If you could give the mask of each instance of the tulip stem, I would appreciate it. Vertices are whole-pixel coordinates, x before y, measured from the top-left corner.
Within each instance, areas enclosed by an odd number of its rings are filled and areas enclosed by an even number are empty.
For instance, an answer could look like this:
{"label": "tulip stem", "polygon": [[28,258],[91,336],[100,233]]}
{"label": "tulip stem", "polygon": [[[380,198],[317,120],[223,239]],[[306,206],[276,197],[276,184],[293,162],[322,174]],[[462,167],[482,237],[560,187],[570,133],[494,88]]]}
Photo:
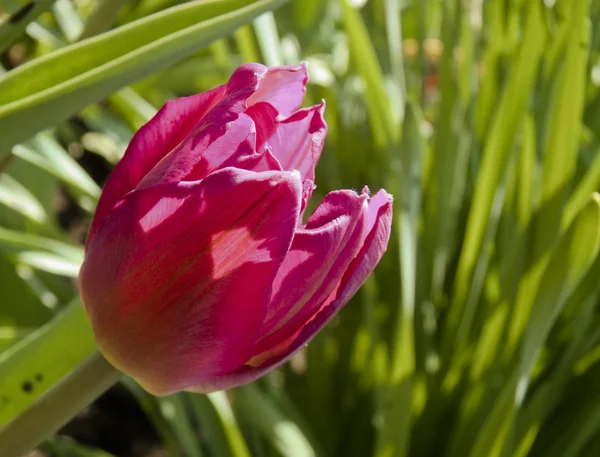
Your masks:
{"label": "tulip stem", "polygon": [[47,392],[26,410],[0,430],[0,447],[3,457],[20,457],[54,433],[109,388],[121,379],[123,375],[108,363],[97,350],[85,362]]}

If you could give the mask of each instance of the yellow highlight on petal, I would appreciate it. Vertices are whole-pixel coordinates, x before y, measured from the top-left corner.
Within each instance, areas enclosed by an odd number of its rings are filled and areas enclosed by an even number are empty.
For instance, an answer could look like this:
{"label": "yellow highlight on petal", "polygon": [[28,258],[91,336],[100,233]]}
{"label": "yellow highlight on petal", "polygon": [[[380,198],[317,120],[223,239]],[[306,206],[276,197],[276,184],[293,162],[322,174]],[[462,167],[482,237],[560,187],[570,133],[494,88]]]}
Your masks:
{"label": "yellow highlight on petal", "polygon": [[273,357],[283,354],[289,349],[291,342],[285,342],[267,351],[265,351],[252,357],[250,360],[244,364],[255,368],[262,366],[264,363],[266,361]]}

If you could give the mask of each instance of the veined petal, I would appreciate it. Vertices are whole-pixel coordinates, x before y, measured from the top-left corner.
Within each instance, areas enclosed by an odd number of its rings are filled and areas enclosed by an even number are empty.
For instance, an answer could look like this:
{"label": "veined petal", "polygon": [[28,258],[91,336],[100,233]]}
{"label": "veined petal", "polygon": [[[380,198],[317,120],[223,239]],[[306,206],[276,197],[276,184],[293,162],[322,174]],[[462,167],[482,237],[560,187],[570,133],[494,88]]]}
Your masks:
{"label": "veined petal", "polygon": [[313,181],[307,179],[303,181],[302,206],[301,204],[301,217],[299,220],[299,224],[303,223],[302,217],[313,192],[316,187]]}
{"label": "veined petal", "polygon": [[390,236],[393,214],[392,205],[393,197],[384,190],[380,190],[370,201],[368,218],[369,224],[369,231],[358,254],[349,266],[335,292],[322,305],[319,311],[303,329],[293,342],[289,350],[295,351],[313,337],[335,314],[345,304],[351,299],[373,271],[386,251]]}
{"label": "veined petal", "polygon": [[317,313],[307,322],[293,339],[282,347],[282,352],[275,352],[275,355],[257,366],[246,365],[231,372],[211,379],[206,379],[189,389],[196,392],[208,392],[225,389],[253,381],[273,369],[284,363],[313,338],[318,331],[329,322],[337,312],[356,292],[373,270],[386,250],[391,230],[392,214],[392,196],[382,189],[371,200],[367,217],[370,229],[365,238],[359,253],[352,261],[335,289],[323,304]]}
{"label": "veined petal", "polygon": [[307,179],[315,182],[315,168],[321,154],[327,130],[327,126],[324,119],[325,102],[320,104],[306,109],[299,110],[289,117],[281,120],[277,115],[277,111],[269,103],[258,103],[248,108],[246,114],[253,118],[257,131],[257,148],[269,147],[283,170],[299,170],[303,180]]}
{"label": "veined petal", "polygon": [[[214,141],[227,131],[226,125],[236,119],[248,106],[261,101],[268,101],[281,113],[287,116],[297,109],[302,102],[308,77],[305,63],[296,66],[268,68],[259,64],[246,64],[237,69],[226,84],[204,93],[167,102],[157,115],[137,132],[127,150],[124,157],[116,167],[106,184],[88,235],[88,245],[94,236],[100,222],[120,199],[136,188],[142,179],[166,156],[179,146],[179,154],[193,153],[198,157]],[[187,180],[200,179],[198,169],[193,170],[195,164],[191,158],[184,159],[172,157],[156,169],[155,176],[147,178],[143,188],[161,182],[161,177],[166,174],[174,179],[187,176],[195,170],[194,179],[190,176]],[[266,160],[261,167],[274,169],[272,160]],[[186,145],[181,145],[187,137]],[[230,153],[236,153],[236,147]],[[175,166],[182,166],[181,171]],[[200,169],[207,166],[199,165]]]}
{"label": "veined petal", "polygon": [[[357,255],[346,264],[346,268],[340,280],[331,288],[328,296],[315,296],[301,309],[301,313],[295,314],[288,325],[288,332],[280,334],[279,343],[276,338],[270,338],[269,343],[274,345],[269,349],[264,349],[269,345],[264,343],[267,339],[260,338],[256,348],[257,353],[253,358],[251,364],[259,366],[271,357],[289,353],[302,345],[318,332],[341,307],[349,301],[362,285],[379,261],[387,248],[391,229],[392,213],[392,196],[381,190],[370,200],[368,211],[366,215],[368,231],[363,232],[363,237],[358,244],[360,249]],[[258,352],[263,349],[263,353]]]}
{"label": "veined petal", "polygon": [[[300,93],[299,104],[304,96],[305,66],[268,68],[258,64],[247,64],[237,69],[226,86],[226,93],[181,144],[164,157],[142,181],[137,188],[150,187],[158,183],[199,180],[216,169],[229,166],[253,170],[299,170],[304,179],[314,180],[314,168],[320,154],[326,132],[326,126],[322,116],[324,105],[296,112],[290,118],[275,122],[278,112],[275,106],[265,102],[254,102],[264,96],[278,106],[291,97],[286,90]],[[283,159],[285,166],[280,165]]]}
{"label": "veined petal", "polygon": [[368,209],[367,194],[359,195],[352,191],[335,191],[327,195],[322,203],[308,220],[307,229],[297,230],[290,250],[277,275],[273,287],[273,293],[260,338],[255,347],[255,352],[259,357],[252,360],[249,364],[259,364],[265,359],[271,356],[271,349],[278,348],[281,343],[293,337],[319,309],[322,304],[337,286],[348,266],[360,250],[366,234]]}
{"label": "veined petal", "polygon": [[308,81],[308,67],[306,62],[302,62],[301,64],[292,66],[269,67],[267,73],[260,81],[258,89],[254,93],[248,100],[248,107],[260,102],[266,102],[273,106],[283,117],[288,117],[300,107],[304,98]]}
{"label": "veined petal", "polygon": [[145,188],[161,183],[199,180],[218,168],[226,166],[226,162],[237,159],[240,155],[245,156],[255,154],[255,141],[256,131],[252,119],[243,115],[248,99],[257,89],[260,80],[266,73],[266,67],[256,64],[248,64],[238,68],[234,73],[226,85],[225,93],[218,102],[198,123],[185,140],[172,150],[146,175],[136,188]]}
{"label": "veined petal", "polygon": [[205,115],[218,103],[225,93],[226,86],[223,85],[209,91],[192,96],[181,98],[167,102],[152,119],[141,128],[134,136],[127,149],[123,158],[116,166],[104,187],[88,237],[89,242],[96,231],[100,222],[121,198],[134,189],[146,174],[167,154],[187,137]]}
{"label": "veined petal", "polygon": [[173,183],[184,181],[197,181],[202,179],[210,173],[226,166],[235,166],[239,168],[245,168],[241,164],[257,154],[255,148],[255,131],[254,124],[250,118],[242,114],[236,114],[235,122],[231,122],[227,124],[209,123],[204,126],[202,131],[196,128],[195,136],[191,136],[163,158],[139,184],[136,189],[148,188],[158,184]]}
{"label": "veined petal", "polygon": [[105,218],[88,250],[80,275],[81,295],[91,320],[99,347],[110,362],[135,378],[151,393],[164,394],[181,390],[236,369],[249,359],[266,312],[272,282],[290,246],[300,207],[301,183],[297,173],[277,172],[256,173],[231,168],[218,171],[199,182],[162,185],[131,193]]}

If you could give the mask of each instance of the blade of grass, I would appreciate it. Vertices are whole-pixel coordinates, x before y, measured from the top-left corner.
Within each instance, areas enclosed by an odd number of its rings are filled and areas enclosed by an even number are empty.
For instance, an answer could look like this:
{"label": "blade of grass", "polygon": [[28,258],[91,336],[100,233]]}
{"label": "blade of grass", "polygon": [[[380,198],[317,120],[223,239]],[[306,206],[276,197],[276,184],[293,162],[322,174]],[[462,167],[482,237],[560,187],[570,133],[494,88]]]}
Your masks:
{"label": "blade of grass", "polygon": [[533,310],[524,335],[519,358],[512,367],[512,374],[507,378],[502,391],[492,408],[486,411],[483,417],[482,426],[468,456],[473,457],[484,455],[499,455],[504,446],[511,446],[511,442],[505,442],[510,433],[516,412],[521,407],[529,386],[531,372],[550,330],[556,321],[566,302],[580,284],[593,261],[597,256],[600,245],[600,196],[595,196],[580,213],[560,240],[542,276],[534,300]]}
{"label": "blade of grass", "polygon": [[275,19],[272,13],[268,12],[261,15],[253,21],[253,27],[256,34],[263,58],[266,65],[273,66],[279,66],[284,64],[283,58],[280,46],[280,41],[277,30]]}
{"label": "blade of grass", "polygon": [[533,292],[536,288],[549,257],[550,249],[559,235],[562,225],[563,212],[567,197],[577,158],[581,121],[583,113],[583,88],[586,78],[587,47],[589,43],[589,25],[587,21],[587,2],[577,2],[578,10],[573,13],[572,30],[566,52],[566,58],[561,72],[556,81],[556,92],[553,108],[549,115],[543,167],[539,210],[534,221],[534,238],[531,265],[521,282],[516,300],[505,349],[507,354],[513,350],[520,340],[532,306]]}
{"label": "blade of grass", "polygon": [[542,5],[537,2],[530,2],[523,39],[513,70],[502,93],[500,105],[494,118],[490,133],[486,139],[479,175],[486,178],[477,180],[467,221],[466,231],[454,282],[455,286],[446,326],[442,338],[443,360],[446,370],[450,367],[454,349],[460,341],[465,339],[468,333],[458,333],[471,283],[471,277],[477,264],[493,203],[493,197],[512,149],[514,138],[526,108],[526,102],[533,87],[538,66],[544,46],[545,38],[545,28],[541,9]]}
{"label": "blade of grass", "polygon": [[396,227],[398,231],[398,245],[400,249],[401,301],[393,334],[391,367],[388,385],[384,387],[388,408],[384,410],[383,425],[379,431],[376,454],[377,457],[392,456],[402,457],[408,454],[411,424],[410,411],[412,407],[412,385],[415,366],[414,314],[417,279],[417,265],[418,225],[421,202],[421,158],[425,145],[420,129],[423,121],[420,111],[413,105],[409,103],[404,122],[403,140],[398,149],[399,161],[401,171],[397,181],[401,184],[399,212],[396,217]]}
{"label": "blade of grass", "polygon": [[435,159],[431,161],[430,178],[428,183],[425,216],[429,222],[425,228],[425,245],[431,278],[426,278],[430,285],[429,298],[436,301],[445,277],[446,267],[449,260],[449,231],[451,227],[450,215],[451,199],[457,167],[458,133],[456,128],[464,117],[464,107],[459,102],[458,88],[455,83],[454,67],[455,65],[453,52],[448,51],[455,47],[458,37],[461,15],[461,2],[445,2],[443,6],[442,39],[446,49],[441,57],[439,75],[440,104],[436,119],[436,126],[432,153]]}
{"label": "blade of grass", "polygon": [[563,227],[568,226],[575,216],[585,205],[589,199],[589,196],[600,187],[600,150],[597,149],[593,162],[577,185],[569,199],[564,210],[562,222]]}
{"label": "blade of grass", "polygon": [[358,73],[361,77],[365,85],[365,96],[371,127],[376,135],[376,141],[381,146],[390,145],[399,139],[400,130],[398,126],[398,120],[394,119],[389,97],[386,92],[384,78],[367,28],[360,14],[353,7],[349,5],[348,0],[341,0],[344,25],[349,43],[350,52]]}
{"label": "blade of grass", "polygon": [[47,171],[58,178],[65,184],[75,191],[78,196],[86,196],[96,202],[100,195],[101,190],[88,174],[62,147],[49,133],[44,132],[34,136],[31,140],[24,144],[15,146],[13,150],[14,155],[35,165]]}
{"label": "blade of grass", "polygon": [[228,398],[225,392],[217,392],[206,395],[194,394],[189,394],[192,409],[198,422],[205,433],[208,446],[214,455],[225,457],[250,457],[250,452],[247,447]]}
{"label": "blade of grass", "polygon": [[38,224],[44,224],[49,220],[47,212],[39,201],[29,190],[8,174],[5,173],[0,176],[0,204],[12,209],[26,218]]}
{"label": "blade of grass", "polygon": [[315,451],[308,440],[294,423],[284,416],[271,400],[254,383],[235,390],[232,395],[234,408],[240,414],[264,436],[283,457],[315,457]]}

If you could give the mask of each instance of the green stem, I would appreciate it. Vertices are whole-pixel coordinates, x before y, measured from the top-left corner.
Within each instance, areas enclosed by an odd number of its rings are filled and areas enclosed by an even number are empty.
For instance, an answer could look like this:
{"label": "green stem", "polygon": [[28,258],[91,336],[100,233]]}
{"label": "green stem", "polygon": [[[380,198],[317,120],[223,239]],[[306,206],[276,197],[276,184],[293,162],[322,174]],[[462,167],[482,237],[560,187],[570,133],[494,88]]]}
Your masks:
{"label": "green stem", "polygon": [[118,371],[107,362],[99,352],[95,352],[80,366],[53,387],[41,398],[0,430],[0,447],[3,457],[20,457],[51,435],[92,402],[122,377],[122,373]]}

